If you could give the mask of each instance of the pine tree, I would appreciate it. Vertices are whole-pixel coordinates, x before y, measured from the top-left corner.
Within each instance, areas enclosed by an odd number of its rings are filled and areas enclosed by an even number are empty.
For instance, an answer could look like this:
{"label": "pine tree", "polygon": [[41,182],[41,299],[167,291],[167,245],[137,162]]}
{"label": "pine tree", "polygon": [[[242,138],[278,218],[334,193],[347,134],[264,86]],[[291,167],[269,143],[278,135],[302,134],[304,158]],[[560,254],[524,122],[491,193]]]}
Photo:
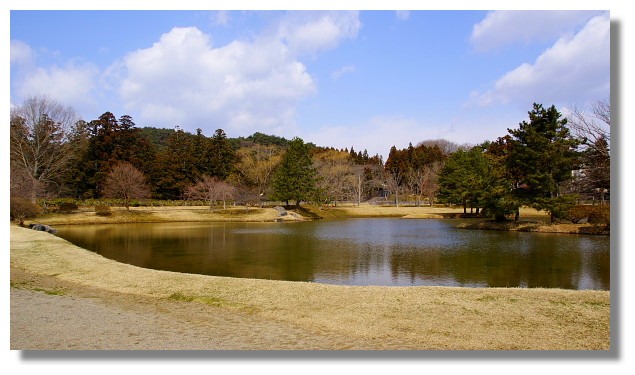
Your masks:
{"label": "pine tree", "polygon": [[541,104],[534,104],[533,110],[529,112],[529,122],[524,121],[519,124],[519,128],[514,130],[508,129],[511,136],[509,149],[508,168],[516,173],[516,180],[520,182],[515,194],[526,204],[537,209],[550,212],[552,223],[563,209],[563,205],[567,200],[560,196],[560,187],[563,182],[572,178],[571,172],[579,162],[579,155],[576,149],[580,142],[572,137],[566,125],[567,119],[562,117],[553,105],[546,110]]}
{"label": "pine tree", "polygon": [[273,183],[274,190],[273,199],[286,202],[288,206],[289,201],[295,200],[298,207],[301,201],[307,201],[312,197],[315,191],[315,180],[316,172],[312,165],[312,161],[309,153],[309,149],[302,139],[296,137],[289,142],[289,147],[284,155],[280,164],[277,169]]}

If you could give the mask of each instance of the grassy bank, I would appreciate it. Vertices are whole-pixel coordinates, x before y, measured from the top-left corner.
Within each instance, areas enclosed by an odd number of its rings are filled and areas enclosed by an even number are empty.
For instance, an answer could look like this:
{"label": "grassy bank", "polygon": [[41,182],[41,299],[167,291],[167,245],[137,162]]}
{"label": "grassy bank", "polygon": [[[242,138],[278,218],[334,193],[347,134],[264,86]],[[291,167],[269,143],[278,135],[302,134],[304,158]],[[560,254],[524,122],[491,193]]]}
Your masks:
{"label": "grassy bank", "polygon": [[473,223],[461,223],[456,228],[465,229],[498,230],[507,231],[539,232],[544,233],[579,234],[608,235],[611,233],[605,226],[589,224],[568,224],[566,223],[552,224],[541,222],[523,221],[517,222],[512,221],[498,222],[491,220],[486,220]]}
{"label": "grassy bank", "polygon": [[290,323],[317,332],[332,332],[388,344],[396,340],[408,344],[400,349],[592,349],[605,350],[610,348],[610,293],[605,291],[579,291],[552,289],[418,287],[355,287],[293,282],[215,277],[145,269],[112,261],[73,245],[59,237],[11,225],[11,269],[49,277],[112,292],[183,301],[204,306],[208,305],[245,312],[266,320]]}
{"label": "grassy bank", "polygon": [[229,207],[225,209],[215,209],[212,213],[207,206],[164,206],[162,207],[132,207],[128,210],[118,207],[112,207],[110,215],[98,215],[93,207],[83,207],[73,213],[52,213],[40,216],[31,220],[27,220],[27,223],[33,222],[51,225],[102,224],[119,223],[154,222],[257,222],[281,220],[286,221],[292,221],[303,220],[301,216],[292,214],[281,216],[274,208],[263,208]]}

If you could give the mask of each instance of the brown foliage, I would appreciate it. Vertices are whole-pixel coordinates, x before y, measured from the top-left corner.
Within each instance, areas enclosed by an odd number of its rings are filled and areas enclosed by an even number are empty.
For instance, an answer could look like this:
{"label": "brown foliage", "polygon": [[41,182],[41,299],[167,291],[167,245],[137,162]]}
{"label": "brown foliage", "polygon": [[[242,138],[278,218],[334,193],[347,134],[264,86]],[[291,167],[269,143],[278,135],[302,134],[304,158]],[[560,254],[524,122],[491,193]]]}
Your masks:
{"label": "brown foliage", "polygon": [[131,164],[127,162],[120,162],[113,167],[106,179],[103,189],[104,196],[110,198],[122,199],[126,208],[129,209],[131,201],[134,199],[148,198],[150,195],[150,189],[146,183],[143,173],[141,172]]}
{"label": "brown foliage", "polygon": [[215,176],[205,176],[195,184],[187,188],[185,193],[186,199],[202,200],[206,201],[210,206],[210,211],[213,211],[213,205],[218,201],[222,201],[225,206],[225,202],[234,198],[236,191],[234,187]]}
{"label": "brown foliage", "polygon": [[17,221],[21,225],[23,225],[24,220],[27,219],[36,217],[39,213],[39,210],[37,206],[26,199],[14,197],[10,197],[10,219]]}

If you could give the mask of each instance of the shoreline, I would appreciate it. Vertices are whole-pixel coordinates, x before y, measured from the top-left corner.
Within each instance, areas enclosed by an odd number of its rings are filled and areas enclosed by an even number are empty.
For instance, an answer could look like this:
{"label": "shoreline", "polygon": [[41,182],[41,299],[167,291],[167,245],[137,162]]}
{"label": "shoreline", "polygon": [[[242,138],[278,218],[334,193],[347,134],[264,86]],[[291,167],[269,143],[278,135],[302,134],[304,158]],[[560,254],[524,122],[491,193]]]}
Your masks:
{"label": "shoreline", "polygon": [[[350,347],[373,349],[465,349],[606,350],[610,349],[610,291],[547,289],[433,287],[395,287],[345,286],[298,282],[231,278],[178,273],[146,269],[110,260],[81,248],[53,235],[11,225],[11,281],[16,284],[20,274],[34,275],[33,288],[38,288],[38,277],[101,291],[108,296],[126,296],[144,299],[137,307],[148,311],[154,309],[153,304],[182,303],[202,310],[219,309],[228,313],[248,316],[263,324],[286,324],[317,335],[334,335],[358,344]],[[310,347],[299,344],[292,349],[305,349]],[[241,322],[237,320],[234,327],[240,332]]]}
{"label": "shoreline", "polygon": [[326,208],[308,205],[297,209],[289,208],[282,217],[279,211],[270,207],[266,208],[252,207],[248,210],[244,207],[231,207],[210,212],[209,207],[201,206],[132,207],[129,211],[119,207],[113,209],[111,215],[101,217],[87,207],[71,214],[48,214],[24,223],[26,227],[30,223],[44,224],[49,226],[62,225],[113,224],[138,223],[203,222],[295,222],[308,220],[389,218],[410,219],[463,219],[476,221],[457,225],[456,229],[467,229],[569,234],[594,235],[610,235],[610,230],[602,226],[587,224],[573,224],[563,223],[551,224],[544,221],[549,217],[546,213],[527,208],[521,209],[522,220],[517,222],[512,221],[498,222],[484,218],[462,218],[462,209],[442,207],[410,207],[374,206],[366,205],[358,206],[352,205]]}

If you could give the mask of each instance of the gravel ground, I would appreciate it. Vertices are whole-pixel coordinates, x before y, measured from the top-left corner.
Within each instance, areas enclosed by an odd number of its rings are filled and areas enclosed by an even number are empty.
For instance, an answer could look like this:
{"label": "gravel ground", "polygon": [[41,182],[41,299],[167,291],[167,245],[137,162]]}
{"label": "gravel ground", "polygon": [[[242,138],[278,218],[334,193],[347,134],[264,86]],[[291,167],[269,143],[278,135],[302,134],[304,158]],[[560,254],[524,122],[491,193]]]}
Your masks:
{"label": "gravel ground", "polygon": [[12,272],[10,346],[11,350],[240,350],[335,349],[367,349],[373,347],[370,343],[330,333],[309,331],[280,322],[268,321],[252,316],[198,303],[117,294],[70,284],[62,284],[54,279]]}

